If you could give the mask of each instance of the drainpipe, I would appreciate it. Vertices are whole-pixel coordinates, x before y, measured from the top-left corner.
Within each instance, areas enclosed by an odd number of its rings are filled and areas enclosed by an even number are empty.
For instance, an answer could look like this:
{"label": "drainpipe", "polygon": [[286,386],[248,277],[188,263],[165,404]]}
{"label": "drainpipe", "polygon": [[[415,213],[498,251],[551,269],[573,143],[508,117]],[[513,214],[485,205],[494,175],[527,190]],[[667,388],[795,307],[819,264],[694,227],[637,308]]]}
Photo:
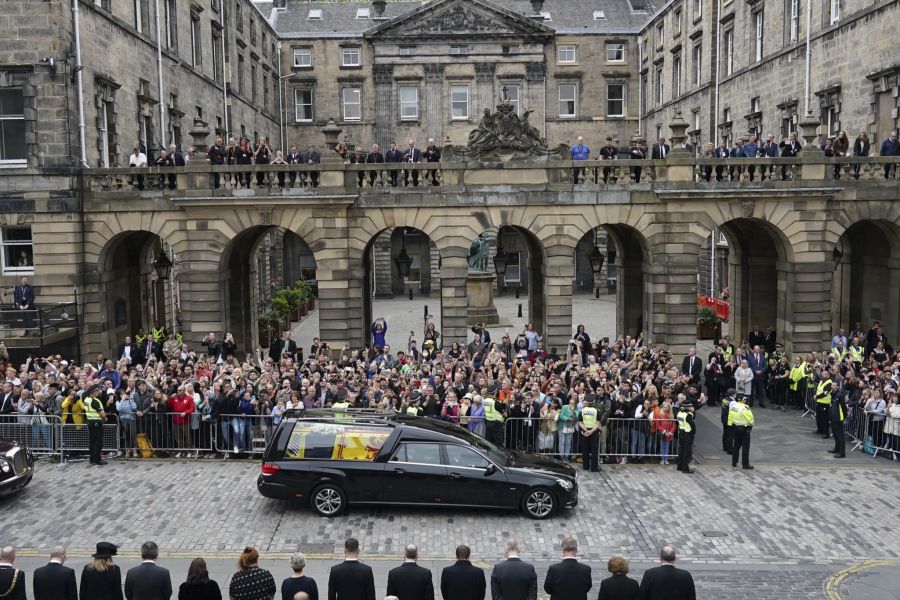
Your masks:
{"label": "drainpipe", "polygon": [[224,12],[224,0],[219,0],[219,8],[220,22],[222,26],[221,44],[222,50],[222,81],[223,103],[224,116],[225,142],[227,144],[230,133],[228,113],[228,97],[226,77],[227,73],[226,65],[227,61],[226,52],[226,24]]}
{"label": "drainpipe", "polygon": [[[716,18],[716,52],[715,75],[714,104],[714,114],[712,126],[713,140],[717,147],[719,135],[718,129],[719,107],[719,91],[721,66],[721,20],[722,0],[718,0]],[[813,0],[807,0],[809,3]]]}
{"label": "drainpipe", "polygon": [[81,167],[88,167],[86,155],[85,126],[82,72],[80,28],[79,15],[79,0],[73,0],[72,3],[74,36],[75,46],[75,59],[76,63],[75,68],[76,78],[79,138],[80,158]]}
{"label": "drainpipe", "polygon": [[278,57],[278,83],[279,105],[279,130],[280,146],[283,152],[286,150],[285,143],[285,119],[283,95],[282,57],[282,43],[279,41],[277,45]]}
{"label": "drainpipe", "polygon": [[639,103],[638,106],[638,132],[640,136],[643,136],[643,87],[642,83],[643,79],[641,75],[642,63],[643,58],[642,53],[643,49],[642,38],[640,31],[637,38],[638,54],[638,96]]}
{"label": "drainpipe", "polygon": [[167,136],[166,112],[165,103],[163,77],[162,54],[161,32],[160,19],[160,9],[159,0],[155,1],[156,12],[157,57],[158,75],[158,86],[161,136],[160,137],[162,147],[168,149]]}
{"label": "drainpipe", "polygon": [[805,114],[809,115],[811,110],[810,105],[811,58],[811,32],[812,10],[812,0],[807,0],[806,36],[806,40],[805,44],[806,48],[805,73]]}

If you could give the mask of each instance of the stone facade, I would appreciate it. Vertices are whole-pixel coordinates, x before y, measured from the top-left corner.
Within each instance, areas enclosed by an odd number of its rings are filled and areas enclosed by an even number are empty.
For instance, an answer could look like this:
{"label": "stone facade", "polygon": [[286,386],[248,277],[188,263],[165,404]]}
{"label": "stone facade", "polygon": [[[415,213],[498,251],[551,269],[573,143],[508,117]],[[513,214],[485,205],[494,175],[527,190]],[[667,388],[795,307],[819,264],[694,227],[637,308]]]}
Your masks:
{"label": "stone facade", "polygon": [[[639,72],[644,92],[642,131],[651,140],[660,132],[668,136],[667,125],[678,111],[689,124],[689,135],[695,147],[726,137],[730,140],[753,133],[773,133],[777,142],[796,130],[806,111],[806,75],[807,1],[735,0],[719,3],[712,0],[678,0],[668,3],[653,15],[641,32],[642,58]],[[809,106],[813,117],[820,121],[819,142],[843,129],[852,140],[864,130],[872,141],[872,154],[876,154],[880,143],[898,123],[900,60],[893,38],[893,23],[900,19],[900,3],[896,0],[869,2],[846,0],[811,3]],[[701,60],[698,68],[694,59],[697,46]],[[675,63],[679,58],[681,66],[676,75]]]}

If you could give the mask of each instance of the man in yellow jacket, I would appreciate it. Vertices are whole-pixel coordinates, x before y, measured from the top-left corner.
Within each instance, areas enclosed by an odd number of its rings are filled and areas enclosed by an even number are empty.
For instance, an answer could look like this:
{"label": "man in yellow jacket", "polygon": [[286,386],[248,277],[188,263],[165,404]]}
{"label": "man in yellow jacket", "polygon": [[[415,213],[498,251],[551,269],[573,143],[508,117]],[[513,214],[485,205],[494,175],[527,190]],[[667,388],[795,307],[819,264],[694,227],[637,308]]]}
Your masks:
{"label": "man in yellow jacket", "polygon": [[755,468],[749,464],[749,457],[751,430],[755,422],[751,409],[747,404],[746,396],[738,396],[737,401],[730,404],[727,424],[732,430],[733,445],[732,462],[732,467],[736,467],[740,456],[742,459],[742,468],[749,470]]}

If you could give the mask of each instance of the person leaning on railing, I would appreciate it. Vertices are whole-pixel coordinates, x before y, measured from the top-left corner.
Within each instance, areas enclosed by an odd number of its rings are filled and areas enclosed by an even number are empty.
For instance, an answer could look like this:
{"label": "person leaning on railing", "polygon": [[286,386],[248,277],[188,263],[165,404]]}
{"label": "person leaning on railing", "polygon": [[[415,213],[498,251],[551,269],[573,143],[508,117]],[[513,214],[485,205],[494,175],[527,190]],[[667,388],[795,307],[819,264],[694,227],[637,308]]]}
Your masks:
{"label": "person leaning on railing", "polygon": [[226,151],[221,136],[216,136],[215,142],[210,148],[208,152],[209,163],[214,169],[213,179],[214,189],[220,189],[220,173],[214,168],[216,167],[225,165]]}
{"label": "person leaning on railing", "polygon": [[[881,143],[879,155],[883,157],[900,157],[900,140],[898,140],[898,130],[894,129],[890,133],[888,137]],[[897,172],[897,162],[889,163],[884,164],[884,175],[886,179],[890,178],[892,175],[896,176]]]}

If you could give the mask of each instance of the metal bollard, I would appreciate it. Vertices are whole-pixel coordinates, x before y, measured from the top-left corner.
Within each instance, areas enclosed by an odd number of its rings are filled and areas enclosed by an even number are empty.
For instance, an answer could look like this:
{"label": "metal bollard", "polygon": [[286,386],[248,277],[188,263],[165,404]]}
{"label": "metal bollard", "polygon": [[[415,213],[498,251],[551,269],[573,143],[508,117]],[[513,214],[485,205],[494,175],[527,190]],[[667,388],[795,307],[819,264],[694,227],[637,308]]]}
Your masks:
{"label": "metal bollard", "polygon": [[518,306],[518,311],[517,315],[520,319],[523,315],[523,307],[522,303],[519,303]]}

